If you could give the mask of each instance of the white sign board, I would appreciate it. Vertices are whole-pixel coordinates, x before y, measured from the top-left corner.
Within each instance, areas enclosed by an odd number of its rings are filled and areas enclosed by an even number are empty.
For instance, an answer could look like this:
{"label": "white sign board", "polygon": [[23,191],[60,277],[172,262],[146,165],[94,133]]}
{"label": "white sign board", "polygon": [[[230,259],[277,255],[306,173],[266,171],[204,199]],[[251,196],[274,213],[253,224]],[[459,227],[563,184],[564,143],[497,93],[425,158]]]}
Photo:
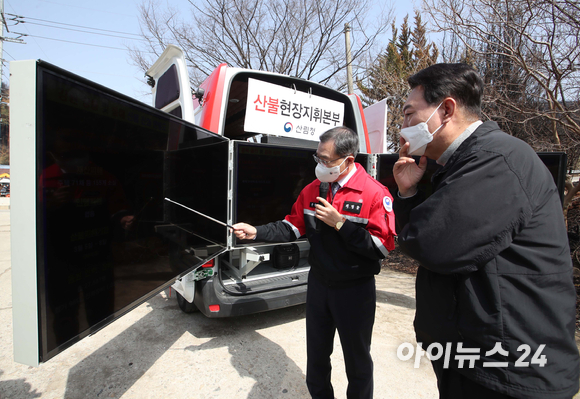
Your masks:
{"label": "white sign board", "polygon": [[247,132],[282,136],[317,141],[322,133],[336,126],[342,126],[344,117],[344,107],[343,103],[276,85],[249,78],[248,83],[248,93],[244,129]]}

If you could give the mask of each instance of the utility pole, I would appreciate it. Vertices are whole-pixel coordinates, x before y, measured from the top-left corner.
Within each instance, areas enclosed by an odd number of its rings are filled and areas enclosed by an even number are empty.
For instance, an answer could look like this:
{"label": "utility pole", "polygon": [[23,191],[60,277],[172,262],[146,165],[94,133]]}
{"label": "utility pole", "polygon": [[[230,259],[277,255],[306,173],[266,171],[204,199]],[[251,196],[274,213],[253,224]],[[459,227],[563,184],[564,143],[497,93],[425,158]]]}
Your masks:
{"label": "utility pole", "polygon": [[4,36],[4,27],[9,34],[10,32],[6,20],[4,13],[4,0],[0,0],[0,14],[1,20],[0,43],[0,100],[2,97],[2,93],[1,93],[3,77],[2,72],[3,74],[3,61],[4,63],[3,54],[3,45],[4,41],[18,43],[22,44],[26,44],[20,37],[24,36],[24,34],[18,34],[21,35],[17,38],[8,38]]}
{"label": "utility pole", "polygon": [[[8,27],[5,20],[4,15],[4,0],[0,0],[0,15],[2,19],[2,27],[0,33],[0,38],[1,36],[0,43],[0,101],[2,98],[2,88],[3,74],[2,76],[3,70],[3,61],[4,63],[3,54],[4,31],[4,27],[6,26],[6,30],[8,31]],[[0,115],[0,119],[1,121],[1,117]]]}
{"label": "utility pole", "polygon": [[353,94],[353,88],[352,67],[352,61],[350,41],[350,35],[351,29],[349,23],[345,23],[345,42],[346,50],[347,72],[347,80],[348,94]]}
{"label": "utility pole", "polygon": [[[14,39],[10,38],[6,38],[4,35],[4,27],[9,34],[10,32],[6,20],[4,13],[4,0],[0,0],[0,16],[1,20],[0,22],[1,26],[0,31],[0,103],[4,103],[3,92],[3,64],[4,60],[3,55],[3,45],[4,41],[19,43],[24,44],[26,43],[20,38],[18,38],[23,36],[22,34],[17,38]],[[4,131],[3,127],[4,121],[0,112],[0,138],[2,138]]]}

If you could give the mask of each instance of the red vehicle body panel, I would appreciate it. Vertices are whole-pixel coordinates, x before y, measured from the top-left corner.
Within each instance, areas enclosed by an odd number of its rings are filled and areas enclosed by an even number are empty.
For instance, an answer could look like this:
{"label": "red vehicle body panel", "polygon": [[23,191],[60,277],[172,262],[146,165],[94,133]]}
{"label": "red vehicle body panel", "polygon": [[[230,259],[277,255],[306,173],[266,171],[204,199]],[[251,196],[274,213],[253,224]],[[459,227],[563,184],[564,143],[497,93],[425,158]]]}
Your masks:
{"label": "red vehicle body panel", "polygon": [[[199,121],[200,126],[214,133],[219,134],[218,130],[219,128],[222,101],[225,91],[224,87],[227,64],[222,62],[200,86],[205,92],[202,101],[203,105]],[[199,100],[194,97],[194,109],[197,109],[200,105]]]}

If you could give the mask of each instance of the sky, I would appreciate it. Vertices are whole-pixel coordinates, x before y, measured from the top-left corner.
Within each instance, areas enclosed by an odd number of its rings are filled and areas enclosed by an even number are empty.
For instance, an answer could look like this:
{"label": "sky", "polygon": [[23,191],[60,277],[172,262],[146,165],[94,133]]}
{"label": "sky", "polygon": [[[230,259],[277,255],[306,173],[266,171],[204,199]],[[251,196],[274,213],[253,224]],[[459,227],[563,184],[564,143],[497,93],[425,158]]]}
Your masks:
{"label": "sky", "polygon": [[[4,12],[8,25],[8,32],[4,29],[4,37],[11,39],[19,38],[20,34],[28,35],[20,37],[26,44],[4,41],[2,78],[5,83],[9,81],[10,61],[40,59],[148,104],[151,102],[150,88],[144,83],[143,74],[131,61],[127,46],[139,43],[138,7],[143,0],[101,0],[97,2],[82,0],[4,0]],[[394,6],[398,26],[406,13],[412,21],[413,2],[408,0],[395,0]],[[163,2],[179,7],[188,12],[191,7],[187,0],[164,0]],[[14,14],[23,18],[14,19]]]}

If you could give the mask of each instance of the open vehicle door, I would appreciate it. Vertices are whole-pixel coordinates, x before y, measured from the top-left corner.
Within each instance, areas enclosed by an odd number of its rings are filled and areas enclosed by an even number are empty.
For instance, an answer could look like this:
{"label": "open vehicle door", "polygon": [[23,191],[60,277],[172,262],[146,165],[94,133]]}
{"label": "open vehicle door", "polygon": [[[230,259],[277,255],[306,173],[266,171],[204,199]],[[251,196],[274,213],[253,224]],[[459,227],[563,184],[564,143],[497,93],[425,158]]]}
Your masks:
{"label": "open vehicle door", "polygon": [[173,45],[169,45],[160,57],[147,72],[149,79],[149,84],[152,85],[152,91],[155,107],[185,120],[194,124],[194,107],[185,58],[181,49]]}

